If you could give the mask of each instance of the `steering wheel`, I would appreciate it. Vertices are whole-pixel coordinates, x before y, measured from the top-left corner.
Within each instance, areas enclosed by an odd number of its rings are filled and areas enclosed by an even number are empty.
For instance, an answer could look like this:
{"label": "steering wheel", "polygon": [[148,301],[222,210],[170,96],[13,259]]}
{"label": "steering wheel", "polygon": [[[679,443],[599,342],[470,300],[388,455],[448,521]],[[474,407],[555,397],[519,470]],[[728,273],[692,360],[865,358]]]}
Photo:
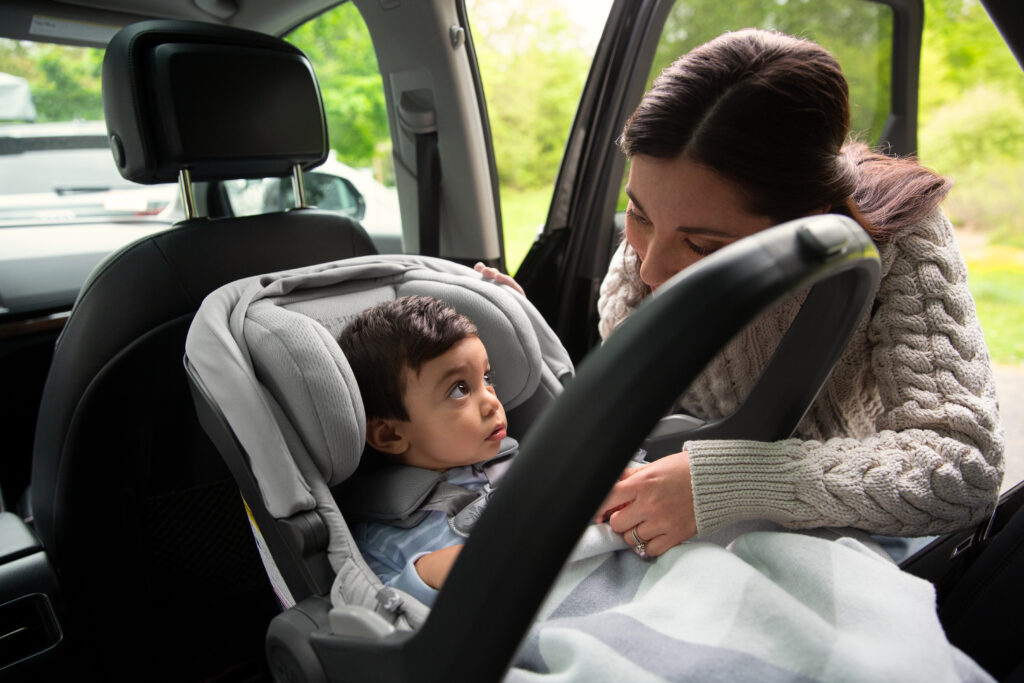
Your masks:
{"label": "steering wheel", "polygon": [[[642,304],[605,344],[582,361],[575,379],[525,436],[519,453],[474,529],[420,631],[357,642],[313,632],[310,642],[329,675],[351,680],[497,680],[502,677],[546,594],[587,524],[633,453],[668,408],[711,359],[738,332],[761,311],[791,293],[815,285],[748,400],[732,416],[689,433],[688,438],[746,438],[766,440],[787,437],[812,402],[856,326],[869,307],[881,276],[877,250],[865,232],[851,218],[824,214],[789,222],[744,238],[679,273]],[[792,390],[780,399],[779,384]]]}

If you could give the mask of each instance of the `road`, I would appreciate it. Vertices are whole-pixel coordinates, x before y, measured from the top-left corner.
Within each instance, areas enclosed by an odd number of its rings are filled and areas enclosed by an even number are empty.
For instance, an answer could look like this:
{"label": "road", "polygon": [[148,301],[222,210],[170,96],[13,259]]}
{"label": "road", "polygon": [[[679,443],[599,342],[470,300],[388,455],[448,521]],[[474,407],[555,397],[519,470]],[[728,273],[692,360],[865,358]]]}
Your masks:
{"label": "road", "polygon": [[1006,447],[1005,451],[1006,471],[1004,477],[1004,490],[1024,479],[1024,365],[995,365],[994,370],[1001,415],[1006,433]]}

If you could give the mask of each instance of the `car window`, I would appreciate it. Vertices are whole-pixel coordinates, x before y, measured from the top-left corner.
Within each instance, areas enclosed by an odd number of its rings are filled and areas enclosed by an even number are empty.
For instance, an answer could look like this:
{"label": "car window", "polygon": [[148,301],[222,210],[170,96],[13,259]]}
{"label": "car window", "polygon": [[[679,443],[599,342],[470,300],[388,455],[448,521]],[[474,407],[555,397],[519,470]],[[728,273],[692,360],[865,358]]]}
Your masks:
{"label": "car window", "polygon": [[[331,150],[324,164],[303,174],[303,184],[307,205],[341,213],[360,222],[382,252],[402,252],[401,221],[398,195],[394,185],[390,135],[383,85],[371,39],[365,24],[354,3],[343,3],[295,29],[286,39],[305,52],[313,64],[322,91]],[[223,184],[233,215],[250,215],[285,210],[296,206],[290,177],[230,181]]]}
{"label": "car window", "polygon": [[592,59],[611,5],[611,0],[526,0],[520,3],[503,0],[467,0],[466,7],[487,105],[499,182],[506,268],[515,273],[546,219],[566,142]]}
{"label": "car window", "polygon": [[158,215],[175,199],[175,184],[143,186],[124,179],[119,173],[109,150],[103,117],[99,75],[102,62],[102,49],[64,46],[0,39],[0,225],[52,225],[87,220],[135,219]]}

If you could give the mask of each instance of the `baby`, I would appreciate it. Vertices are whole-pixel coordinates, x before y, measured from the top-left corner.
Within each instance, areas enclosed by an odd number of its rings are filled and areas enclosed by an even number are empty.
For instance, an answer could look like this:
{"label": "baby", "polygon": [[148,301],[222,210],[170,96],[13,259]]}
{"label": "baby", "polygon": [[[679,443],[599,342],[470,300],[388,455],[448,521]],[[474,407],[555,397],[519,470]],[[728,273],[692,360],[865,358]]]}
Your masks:
{"label": "baby", "polygon": [[[487,353],[472,322],[439,300],[415,295],[380,304],[362,312],[340,334],[338,342],[353,370],[365,407],[368,457],[383,457],[397,464],[440,472],[442,483],[482,494],[465,508],[474,522],[502,467],[491,466],[509,454],[504,408],[495,393]],[[430,606],[463,545],[470,524],[460,524],[452,510],[430,509],[419,523],[407,528],[380,522],[357,522],[352,527],[356,542],[371,567],[384,583],[403,590]]]}

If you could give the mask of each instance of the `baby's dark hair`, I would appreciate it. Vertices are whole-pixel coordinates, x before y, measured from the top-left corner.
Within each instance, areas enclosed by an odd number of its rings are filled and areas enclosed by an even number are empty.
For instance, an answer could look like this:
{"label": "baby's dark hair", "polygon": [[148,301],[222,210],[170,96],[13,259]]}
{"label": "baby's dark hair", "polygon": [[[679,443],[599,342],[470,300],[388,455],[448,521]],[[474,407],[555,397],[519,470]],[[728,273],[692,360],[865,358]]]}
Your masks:
{"label": "baby's dark hair", "polygon": [[404,385],[403,370],[408,368],[417,373],[425,363],[442,355],[463,339],[478,336],[477,328],[470,320],[439,300],[424,296],[407,296],[379,304],[363,311],[346,326],[339,336],[338,342],[352,369],[361,393],[367,418],[408,420],[409,416],[403,403]]}

